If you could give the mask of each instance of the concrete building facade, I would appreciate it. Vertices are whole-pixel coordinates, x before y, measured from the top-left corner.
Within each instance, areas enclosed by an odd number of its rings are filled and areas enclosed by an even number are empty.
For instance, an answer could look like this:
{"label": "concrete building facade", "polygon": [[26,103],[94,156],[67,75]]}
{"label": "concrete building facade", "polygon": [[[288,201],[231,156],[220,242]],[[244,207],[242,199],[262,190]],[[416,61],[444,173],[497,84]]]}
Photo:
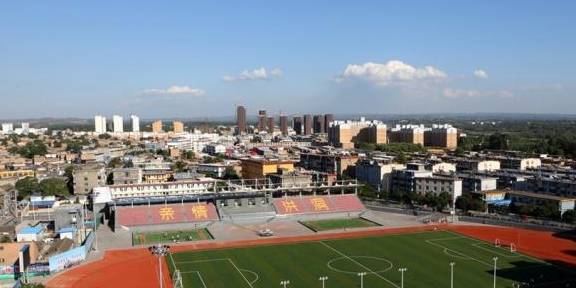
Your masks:
{"label": "concrete building facade", "polygon": [[124,132],[123,121],[123,117],[118,115],[114,115],[113,118],[113,132],[116,133],[122,133]]}
{"label": "concrete building facade", "polygon": [[132,131],[132,132],[136,133],[140,132],[140,121],[139,117],[135,115],[131,115]]}
{"label": "concrete building facade", "polygon": [[244,106],[243,106],[238,106],[236,110],[237,126],[237,133],[240,135],[245,134],[247,131],[246,109]]}
{"label": "concrete building facade", "polygon": [[162,133],[163,131],[163,125],[161,120],[157,120],[152,123],[152,132],[155,133]]}
{"label": "concrete building facade", "polygon": [[107,180],[105,168],[100,165],[85,165],[83,166],[76,166],[73,173],[73,178],[74,194],[79,195],[86,195],[91,193],[93,188],[105,185]]}
{"label": "concrete building facade", "polygon": [[98,115],[94,117],[95,125],[95,133],[100,134],[102,134],[106,133],[106,119],[104,116]]}

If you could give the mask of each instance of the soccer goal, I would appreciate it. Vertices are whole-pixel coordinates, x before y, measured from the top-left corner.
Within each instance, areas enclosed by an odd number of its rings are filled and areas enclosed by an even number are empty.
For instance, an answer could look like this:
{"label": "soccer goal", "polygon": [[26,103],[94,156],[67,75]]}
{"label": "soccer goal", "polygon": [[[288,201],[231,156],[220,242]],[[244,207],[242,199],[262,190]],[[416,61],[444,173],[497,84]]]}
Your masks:
{"label": "soccer goal", "polygon": [[494,246],[498,248],[502,248],[508,250],[512,253],[515,253],[517,250],[515,243],[502,241],[501,239],[495,239],[494,244]]}

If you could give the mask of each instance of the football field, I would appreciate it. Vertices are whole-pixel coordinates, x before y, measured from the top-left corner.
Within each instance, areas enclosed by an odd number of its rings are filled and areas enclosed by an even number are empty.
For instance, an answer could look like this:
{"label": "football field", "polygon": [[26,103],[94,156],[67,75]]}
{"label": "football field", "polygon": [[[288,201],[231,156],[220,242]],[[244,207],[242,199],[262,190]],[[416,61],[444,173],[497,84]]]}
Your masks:
{"label": "football field", "polygon": [[[184,288],[218,288],[233,287],[258,288],[281,287],[281,281],[290,281],[285,287],[323,287],[319,277],[326,276],[325,288],[345,288],[360,287],[361,280],[365,288],[386,287],[395,288],[408,287],[420,288],[439,287],[450,287],[452,261],[454,287],[493,287],[494,260],[497,256],[496,287],[576,287],[576,273],[563,266],[557,266],[511,251],[507,243],[499,247],[491,243],[484,242],[451,232],[443,231],[428,232],[363,238],[343,239],[229,249],[185,252],[172,254],[166,258],[172,275],[176,269],[180,272]],[[401,267],[404,272],[402,282]],[[365,272],[365,276],[358,275]]]}
{"label": "football field", "polygon": [[132,246],[139,245],[164,244],[169,244],[176,243],[193,241],[208,240],[213,239],[212,236],[206,228],[200,228],[202,229],[184,230],[156,231],[157,232],[134,232],[132,235]]}
{"label": "football field", "polygon": [[329,219],[325,220],[305,221],[301,221],[300,223],[315,232],[334,230],[339,229],[354,228],[358,228],[375,227],[379,225],[363,218],[343,218],[341,219]]}

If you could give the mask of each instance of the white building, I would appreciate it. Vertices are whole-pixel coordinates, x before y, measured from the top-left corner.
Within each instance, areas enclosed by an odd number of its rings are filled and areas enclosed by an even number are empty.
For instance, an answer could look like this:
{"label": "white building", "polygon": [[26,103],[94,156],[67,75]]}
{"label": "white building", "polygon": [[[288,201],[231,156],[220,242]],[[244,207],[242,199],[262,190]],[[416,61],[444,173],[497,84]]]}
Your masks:
{"label": "white building", "polygon": [[123,125],[123,117],[118,115],[114,115],[113,118],[113,132],[116,133],[122,133],[124,132]]}
{"label": "white building", "polygon": [[214,163],[210,164],[206,163],[207,164],[199,164],[197,168],[197,172],[200,173],[205,174],[205,175],[217,178],[222,178],[225,174],[227,166],[219,163]]}
{"label": "white building", "polygon": [[140,128],[139,117],[135,115],[131,115],[132,127],[132,132],[140,132]]}
{"label": "white building", "polygon": [[13,130],[13,124],[11,123],[3,123],[2,126],[2,132],[6,134],[9,133],[13,132],[14,128]]}
{"label": "white building", "polygon": [[205,146],[205,152],[211,155],[215,155],[222,154],[226,153],[226,146],[225,146],[221,144],[212,143],[210,144]]}
{"label": "white building", "polygon": [[40,225],[39,225],[32,227],[28,226],[21,229],[17,234],[17,242],[21,242],[38,241],[42,240],[44,232],[44,226]]}
{"label": "white building", "polygon": [[24,130],[29,130],[30,126],[28,122],[22,122],[21,124],[21,128]]}
{"label": "white building", "polygon": [[106,133],[106,119],[104,116],[98,115],[94,117],[95,121],[95,132],[98,134],[102,134]]}
{"label": "white building", "polygon": [[452,163],[440,162],[442,163],[437,163],[433,165],[432,165],[431,169],[433,173],[447,173],[456,172],[456,165]]}
{"label": "white building", "polygon": [[132,198],[136,200],[149,197],[178,197],[203,194],[212,193],[210,189],[214,186],[215,181],[185,181],[183,182],[174,182],[147,184],[119,185],[113,185],[97,187],[93,190],[93,200],[95,204],[102,204],[121,199],[128,200]]}

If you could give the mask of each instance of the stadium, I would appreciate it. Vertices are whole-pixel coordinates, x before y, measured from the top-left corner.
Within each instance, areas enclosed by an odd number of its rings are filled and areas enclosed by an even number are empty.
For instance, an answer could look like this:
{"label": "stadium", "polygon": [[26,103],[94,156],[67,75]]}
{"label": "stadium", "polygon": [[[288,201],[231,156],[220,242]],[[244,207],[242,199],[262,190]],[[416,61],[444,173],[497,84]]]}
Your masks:
{"label": "stadium", "polygon": [[307,186],[285,186],[260,180],[234,181],[201,181],[158,185],[154,184],[109,186],[95,192],[95,208],[103,214],[116,235],[130,235],[131,248],[109,250],[99,259],[59,274],[47,283],[48,287],[195,287],[211,288],[230,287],[393,287],[576,287],[574,238],[549,232],[459,223],[437,215],[411,215],[397,216],[368,209],[357,196],[358,183],[352,180],[329,183],[313,183]]}

